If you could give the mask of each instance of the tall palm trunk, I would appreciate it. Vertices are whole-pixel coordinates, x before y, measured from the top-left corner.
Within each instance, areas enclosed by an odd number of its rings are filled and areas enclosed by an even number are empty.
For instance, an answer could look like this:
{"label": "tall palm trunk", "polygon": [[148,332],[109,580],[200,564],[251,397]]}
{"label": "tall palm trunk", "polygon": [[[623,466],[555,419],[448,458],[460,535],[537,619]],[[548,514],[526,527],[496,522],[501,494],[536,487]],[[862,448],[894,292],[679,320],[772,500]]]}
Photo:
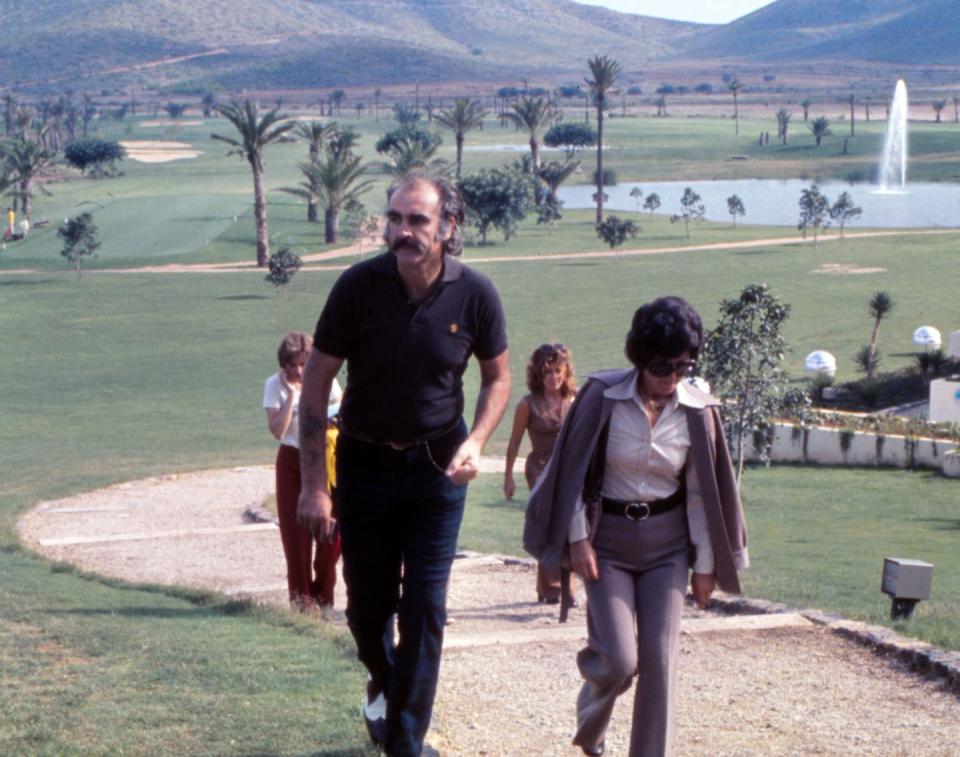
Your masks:
{"label": "tall palm trunk", "polygon": [[20,182],[20,191],[23,215],[28,221],[31,221],[32,203],[32,191],[33,177],[28,175]]}
{"label": "tall palm trunk", "polygon": [[325,243],[334,243],[338,241],[339,237],[339,206],[332,204],[325,209]]}
{"label": "tall palm trunk", "polygon": [[459,132],[456,135],[456,177],[459,181],[461,177],[463,146],[465,137],[463,133]]}
{"label": "tall palm trunk", "polygon": [[257,267],[265,267],[269,257],[269,242],[266,211],[266,205],[263,187],[262,167],[257,160],[249,160],[252,169],[254,189],[254,213],[257,241]]}
{"label": "tall palm trunk", "polygon": [[597,187],[596,216],[596,223],[602,223],[604,212],[604,190],[603,167],[603,105],[602,98],[598,97],[597,102],[597,170],[596,183]]}
{"label": "tall palm trunk", "polygon": [[308,206],[307,210],[308,216],[307,220],[311,223],[316,223],[318,220],[318,199],[316,195],[311,195],[308,201]]}
{"label": "tall palm trunk", "polygon": [[535,204],[539,207],[542,203],[542,193],[540,187],[540,181],[539,177],[540,169],[540,163],[539,144],[535,134],[531,136],[529,144],[531,152],[531,171],[533,176]]}
{"label": "tall palm trunk", "polygon": [[872,380],[874,372],[874,367],[876,356],[876,347],[882,315],[875,318],[868,350],[867,381]]}

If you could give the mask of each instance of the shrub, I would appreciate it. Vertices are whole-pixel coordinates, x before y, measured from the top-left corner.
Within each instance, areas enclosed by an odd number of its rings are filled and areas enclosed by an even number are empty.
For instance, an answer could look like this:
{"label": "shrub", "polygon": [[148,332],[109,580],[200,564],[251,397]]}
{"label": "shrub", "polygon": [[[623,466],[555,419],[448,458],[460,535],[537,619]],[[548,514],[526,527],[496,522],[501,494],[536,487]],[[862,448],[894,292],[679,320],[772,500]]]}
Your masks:
{"label": "shrub", "polygon": [[265,280],[273,284],[280,293],[284,293],[287,287],[292,281],[295,275],[302,265],[302,259],[291,251],[289,247],[284,246],[270,256],[268,261],[269,273],[265,276]]}
{"label": "shrub", "polygon": [[[870,371],[871,364],[870,357],[870,350],[869,345],[864,345],[854,354],[853,359],[856,366],[859,371],[866,374]],[[873,357],[873,369],[876,370],[880,363],[880,353],[878,350]]]}
{"label": "shrub", "polygon": [[948,358],[942,348],[934,350],[921,352],[916,355],[916,364],[921,374],[928,380],[936,377],[943,372],[948,363]]}
{"label": "shrub", "polygon": [[[618,180],[615,170],[607,168],[603,168],[603,186],[615,186]],[[597,173],[595,169],[592,176],[592,182],[595,186],[597,183]]]}

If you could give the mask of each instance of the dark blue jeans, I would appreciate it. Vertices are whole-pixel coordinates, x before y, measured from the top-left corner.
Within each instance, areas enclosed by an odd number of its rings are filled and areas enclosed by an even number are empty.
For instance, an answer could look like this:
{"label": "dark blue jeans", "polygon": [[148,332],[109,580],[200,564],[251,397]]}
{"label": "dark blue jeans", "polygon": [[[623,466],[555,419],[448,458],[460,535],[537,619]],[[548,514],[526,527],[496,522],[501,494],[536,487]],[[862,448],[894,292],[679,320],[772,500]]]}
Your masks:
{"label": "dark blue jeans", "polygon": [[[465,503],[467,485],[454,485],[442,471],[467,433],[463,425],[443,438],[405,450],[364,442],[340,433],[337,449],[337,507],[342,540],[343,573],[347,591],[346,617],[357,646],[358,657],[369,671],[375,685],[386,693],[387,709],[385,748],[390,757],[419,756],[430,721],[439,670],[446,613],[447,586]],[[394,643],[393,616],[397,616],[398,641]]]}

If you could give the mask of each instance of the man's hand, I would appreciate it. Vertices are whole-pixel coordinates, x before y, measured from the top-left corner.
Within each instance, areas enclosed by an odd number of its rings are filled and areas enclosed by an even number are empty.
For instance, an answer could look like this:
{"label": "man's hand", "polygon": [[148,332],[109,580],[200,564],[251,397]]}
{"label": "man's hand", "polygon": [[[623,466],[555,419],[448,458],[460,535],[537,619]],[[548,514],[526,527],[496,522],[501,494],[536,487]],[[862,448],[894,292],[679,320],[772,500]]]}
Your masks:
{"label": "man's hand", "polygon": [[469,435],[456,451],[445,473],[455,484],[462,485],[477,477],[479,470],[481,451],[481,445]]}
{"label": "man's hand", "polygon": [[693,573],[691,580],[691,590],[697,604],[700,609],[706,609],[709,600],[716,586],[716,574],[711,574]]}
{"label": "man's hand", "polygon": [[322,543],[332,542],[336,521],[332,516],[332,499],[327,491],[312,492],[303,489],[298,500],[297,519],[300,525],[314,534],[318,541]]}
{"label": "man's hand", "polygon": [[570,548],[571,566],[574,572],[584,580],[595,580],[599,578],[599,570],[595,551],[587,538],[571,543]]}

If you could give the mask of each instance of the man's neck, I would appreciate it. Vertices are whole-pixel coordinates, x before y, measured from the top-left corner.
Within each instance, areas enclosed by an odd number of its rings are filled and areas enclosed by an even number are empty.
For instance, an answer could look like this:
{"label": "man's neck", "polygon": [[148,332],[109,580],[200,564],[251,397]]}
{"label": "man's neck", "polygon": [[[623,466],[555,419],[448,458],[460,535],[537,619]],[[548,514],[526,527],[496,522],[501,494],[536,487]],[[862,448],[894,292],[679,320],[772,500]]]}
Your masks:
{"label": "man's neck", "polygon": [[442,258],[428,268],[419,266],[407,268],[398,266],[398,272],[408,297],[414,302],[418,302],[424,299],[431,288],[441,276],[443,269],[443,263]]}

